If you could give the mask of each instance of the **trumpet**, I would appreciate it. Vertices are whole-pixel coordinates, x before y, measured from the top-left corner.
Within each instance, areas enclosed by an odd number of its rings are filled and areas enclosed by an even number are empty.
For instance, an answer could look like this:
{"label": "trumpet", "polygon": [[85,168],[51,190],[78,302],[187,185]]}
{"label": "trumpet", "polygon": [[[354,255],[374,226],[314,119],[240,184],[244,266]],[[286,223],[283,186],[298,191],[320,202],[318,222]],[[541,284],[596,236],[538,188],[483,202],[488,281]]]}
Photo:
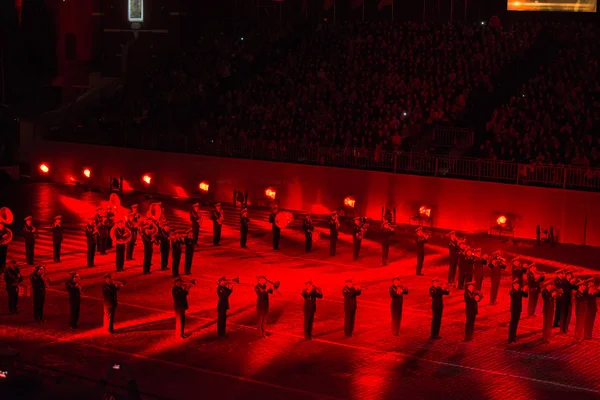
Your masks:
{"label": "trumpet", "polygon": [[396,293],[400,295],[403,295],[408,294],[408,288],[403,286],[397,286],[396,289]]}
{"label": "trumpet", "polygon": [[113,280],[112,283],[118,286],[125,286],[126,284],[126,280],[121,281],[117,281]]}
{"label": "trumpet", "polygon": [[186,291],[190,289],[190,288],[195,286],[196,284],[196,280],[194,279],[189,280],[191,281],[183,281],[182,279],[182,285]]}
{"label": "trumpet", "polygon": [[[237,278],[233,278],[230,280],[225,280],[226,284],[229,284],[234,283],[239,284],[240,282],[239,277],[235,277]],[[221,282],[218,280],[215,282],[218,284]]]}
{"label": "trumpet", "polygon": [[[274,282],[266,278],[265,277],[265,281],[273,286],[274,290],[278,290],[278,289],[280,286],[280,281],[276,281]],[[258,276],[257,279],[259,278]],[[239,281],[238,282],[239,284]]]}

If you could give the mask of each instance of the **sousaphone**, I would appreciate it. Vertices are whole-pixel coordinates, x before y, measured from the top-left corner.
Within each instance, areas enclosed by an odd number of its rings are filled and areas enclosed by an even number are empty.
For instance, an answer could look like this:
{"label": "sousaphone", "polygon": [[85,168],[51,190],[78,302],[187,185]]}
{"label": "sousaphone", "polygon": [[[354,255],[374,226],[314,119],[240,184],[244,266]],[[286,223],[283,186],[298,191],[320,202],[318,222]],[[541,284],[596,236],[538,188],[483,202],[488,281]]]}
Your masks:
{"label": "sousaphone", "polygon": [[[10,225],[13,221],[14,217],[10,209],[6,207],[2,207],[0,210],[0,222],[6,225]],[[0,238],[0,245],[6,245],[11,242],[13,238],[13,234],[11,230],[5,227],[3,232]]]}
{"label": "sousaphone", "polygon": [[147,213],[146,217],[151,219],[155,221],[156,222],[160,220],[162,213],[162,211],[159,203],[152,203]]}
{"label": "sousaphone", "polygon": [[275,218],[275,225],[282,229],[286,227],[294,220],[294,216],[291,212],[283,211],[282,212],[278,212]]}

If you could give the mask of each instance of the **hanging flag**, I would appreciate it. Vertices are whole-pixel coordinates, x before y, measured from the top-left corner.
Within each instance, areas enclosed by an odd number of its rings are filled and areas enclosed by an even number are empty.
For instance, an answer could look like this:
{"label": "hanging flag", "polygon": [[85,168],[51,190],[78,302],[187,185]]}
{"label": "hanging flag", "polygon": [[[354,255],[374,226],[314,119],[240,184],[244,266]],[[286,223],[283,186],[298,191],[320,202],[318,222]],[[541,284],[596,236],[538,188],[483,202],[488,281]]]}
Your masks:
{"label": "hanging flag", "polygon": [[364,0],[350,0],[350,4],[349,4],[351,9],[354,9],[359,7],[360,6],[364,5]]}
{"label": "hanging flag", "polygon": [[324,8],[325,10],[329,10],[334,7],[335,3],[335,0],[324,0]]}
{"label": "hanging flag", "polygon": [[381,11],[382,8],[388,6],[392,6],[394,0],[380,0],[378,5],[378,9]]}

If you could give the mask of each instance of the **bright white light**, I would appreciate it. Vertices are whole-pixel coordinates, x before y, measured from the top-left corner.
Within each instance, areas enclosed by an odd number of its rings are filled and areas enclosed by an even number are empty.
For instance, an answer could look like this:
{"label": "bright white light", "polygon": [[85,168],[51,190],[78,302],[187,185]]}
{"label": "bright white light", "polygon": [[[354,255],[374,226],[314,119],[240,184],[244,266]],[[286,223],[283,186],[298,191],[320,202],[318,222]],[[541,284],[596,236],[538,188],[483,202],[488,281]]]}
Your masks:
{"label": "bright white light", "polygon": [[128,0],[128,20],[131,22],[143,22],[144,8],[144,0]]}

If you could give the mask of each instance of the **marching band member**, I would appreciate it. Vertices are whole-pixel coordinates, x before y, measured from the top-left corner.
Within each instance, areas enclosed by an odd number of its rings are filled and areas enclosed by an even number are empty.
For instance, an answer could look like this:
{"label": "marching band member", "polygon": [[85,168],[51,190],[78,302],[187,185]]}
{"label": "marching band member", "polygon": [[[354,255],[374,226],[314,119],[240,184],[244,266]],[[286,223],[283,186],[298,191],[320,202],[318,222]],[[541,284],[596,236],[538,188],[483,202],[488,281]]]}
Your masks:
{"label": "marching band member", "polygon": [[338,212],[333,212],[330,216],[328,220],[330,232],[330,256],[335,256],[336,254],[337,241],[338,237],[338,232],[340,227],[340,223],[338,217]]}
{"label": "marching band member", "polygon": [[440,331],[443,313],[443,296],[451,294],[450,293],[447,287],[441,285],[439,279],[435,278],[437,279],[432,280],[432,285],[429,291],[432,298],[432,315],[431,334],[430,339],[440,339],[439,333]]}
{"label": "marching band member", "polygon": [[305,218],[302,225],[302,229],[304,230],[305,238],[305,251],[306,253],[310,253],[312,249],[312,234],[315,230],[312,222],[310,214],[306,213],[308,214],[305,214]]}
{"label": "marching band member", "polygon": [[94,223],[97,227],[102,221],[102,211],[105,210],[101,207],[99,207],[96,209],[96,213],[93,218],[94,219]]}
{"label": "marching band member", "polygon": [[7,229],[4,222],[0,221],[0,270],[3,269],[6,263],[8,244],[11,240],[12,236],[8,229]]}
{"label": "marching band member", "polygon": [[98,237],[98,250],[101,255],[107,255],[106,251],[108,247],[109,229],[109,224],[108,220],[106,216],[101,216],[101,222],[97,225]]}
{"label": "marching band member", "polygon": [[267,286],[266,276],[257,276],[258,282],[255,286],[255,291],[257,295],[257,323],[258,337],[265,338],[266,336],[264,327],[269,308],[269,294],[273,294],[273,287],[269,284]]}
{"label": "marching band member", "polygon": [[125,250],[126,244],[121,242],[131,238],[131,233],[125,226],[125,225],[121,219],[116,222],[115,228],[114,226],[112,233],[114,243],[116,250],[116,271],[124,271],[125,255]]}
{"label": "marching band member", "polygon": [[484,277],[484,267],[488,261],[488,256],[486,255],[482,256],[480,248],[474,250],[473,255],[473,278],[475,282],[475,290],[481,291]]}
{"label": "marching band member", "polygon": [[425,234],[420,226],[416,230],[416,251],[417,255],[416,276],[423,276],[422,270],[424,262],[425,254],[425,244],[427,242],[429,235]]}
{"label": "marching band member", "polygon": [[158,230],[152,220],[148,219],[146,224],[142,227],[142,240],[144,248],[143,274],[151,274],[151,270],[153,250],[153,245],[155,241],[155,235],[157,234]]}
{"label": "marching band member", "polygon": [[281,230],[276,224],[276,219],[278,212],[278,206],[276,205],[272,207],[272,211],[270,215],[269,216],[269,221],[272,225],[273,243],[273,247],[274,251],[279,249],[279,243],[281,235]]}
{"label": "marching band member", "polygon": [[240,244],[241,248],[246,248],[247,239],[248,235],[249,225],[250,220],[247,216],[248,212],[247,208],[245,208],[241,210],[240,223]]}
{"label": "marching band member", "polygon": [[578,282],[571,271],[568,271],[565,275],[565,279],[566,281],[563,288],[564,292],[564,298],[565,296],[567,301],[566,310],[567,310],[564,323],[565,329],[561,332],[565,333],[568,331],[573,313],[573,306],[575,302],[575,292],[578,288]]}
{"label": "marching band member", "polygon": [[[138,211],[138,204],[133,204],[131,207],[131,212],[128,214],[131,214],[133,218],[133,228],[128,226],[128,227],[132,233],[132,248],[137,245],[136,244],[136,243],[139,231],[139,224],[141,220],[141,216]],[[133,260],[133,257],[129,259]],[[133,255],[133,249],[132,251],[131,255],[132,253]]]}
{"label": "marching band member", "polygon": [[102,289],[103,293],[104,303],[104,327],[110,334],[114,333],[114,322],[116,310],[118,303],[117,292],[121,289],[122,285],[120,282],[113,282],[111,274],[106,274],[104,277],[105,282]]}
{"label": "marching band member", "polygon": [[448,284],[452,286],[455,282],[457,267],[458,267],[459,257],[460,244],[457,238],[455,230],[449,233],[449,261]]}
{"label": "marching band member", "polygon": [[106,218],[107,232],[109,233],[107,237],[106,248],[109,249],[113,248],[113,241],[111,235],[110,237],[110,232],[111,232],[115,224],[115,217],[114,213],[113,208],[112,206],[107,206],[106,211],[106,215],[105,213]]}
{"label": "marching band member", "polygon": [[561,269],[556,272],[556,277],[554,283],[556,289],[560,289],[563,291],[563,295],[556,297],[556,305],[554,322],[553,327],[559,327],[562,332],[565,324],[566,318],[566,314],[568,306],[568,301],[565,296],[564,290],[569,283],[568,282],[565,277],[565,270]]}
{"label": "marching band member", "polygon": [[44,305],[45,301],[46,289],[48,286],[48,281],[45,275],[45,267],[37,265],[34,271],[30,276],[31,285],[32,289],[33,301],[33,308],[34,318],[39,322],[45,322],[44,315]]}
{"label": "marching band member", "polygon": [[215,203],[215,209],[211,212],[211,216],[210,218],[213,222],[213,245],[218,246],[220,242],[222,225],[224,217],[221,207],[221,203]]}
{"label": "marching band member", "polygon": [[404,295],[408,294],[408,289],[400,284],[400,277],[393,278],[393,284],[389,287],[389,292],[391,299],[392,334],[395,336],[398,336],[401,323],[403,307],[403,303]]}
{"label": "marching band member", "polygon": [[322,299],[323,295],[320,288],[314,287],[312,281],[307,281],[309,282],[305,282],[305,289],[301,292],[304,299],[304,304],[303,308],[304,314],[304,336],[306,340],[312,340],[312,331],[314,319],[314,315],[316,312],[316,299]]}
{"label": "marching band member", "polygon": [[466,289],[464,293],[464,298],[466,306],[466,316],[465,337],[465,341],[471,341],[473,336],[474,330],[475,320],[478,313],[478,303],[483,299],[483,295],[481,293],[474,290],[475,286],[475,282],[468,282],[466,285]]}
{"label": "marching band member", "polygon": [[78,323],[80,312],[81,295],[83,288],[81,284],[81,280],[80,275],[76,273],[72,273],[70,279],[67,280],[65,285],[67,291],[69,295],[69,306],[70,310],[69,319],[69,326],[72,330],[78,328]]}
{"label": "marching band member", "polygon": [[356,311],[357,309],[357,296],[362,294],[361,288],[355,288],[352,279],[346,279],[345,286],[342,290],[344,298],[344,310],[345,314],[344,321],[344,333],[346,337],[352,337],[354,328]]}
{"label": "marching band member", "polygon": [[536,266],[532,263],[529,267],[529,270],[527,274],[527,285],[529,289],[528,312],[528,317],[535,317],[535,313],[536,309],[541,288],[540,284],[545,278],[545,274],[538,274]]}
{"label": "marching band member", "polygon": [[63,229],[61,223],[61,218],[63,218],[59,215],[54,217],[54,222],[51,228],[52,233],[53,247],[53,257],[54,261],[58,263],[60,262],[61,248],[61,244],[63,240]]}
{"label": "marching band member", "polygon": [[395,229],[394,225],[392,223],[392,213],[387,209],[385,216],[382,226],[383,235],[382,240],[382,266],[388,266],[388,260],[389,252],[391,237],[394,233]]}
{"label": "marching band member", "polygon": [[459,266],[459,278],[458,289],[464,289],[465,282],[469,282],[473,281],[474,263],[473,250],[468,246],[465,251],[460,253]]}
{"label": "marching band member", "polygon": [[161,254],[161,270],[165,271],[170,269],[168,266],[169,262],[169,256],[171,244],[171,235],[170,228],[169,224],[166,222],[159,225],[158,232],[159,249]]}
{"label": "marching band member", "polygon": [[38,236],[37,230],[32,224],[32,218],[33,217],[29,216],[24,219],[25,223],[23,230],[24,240],[25,238],[26,256],[26,261],[28,265],[34,265],[34,254],[35,240]]}
{"label": "marching band member", "polygon": [[579,280],[576,284],[577,288],[574,299],[576,304],[576,316],[575,339],[576,342],[581,342],[584,340],[584,336],[586,324],[586,320],[588,313],[588,300],[587,285],[585,281]]}
{"label": "marching band member", "polygon": [[543,281],[544,290],[542,290],[543,308],[543,341],[548,344],[552,335],[553,319],[555,312],[555,303],[558,296],[559,292],[555,285],[554,281],[550,280]]}
{"label": "marching band member", "polygon": [[600,297],[600,292],[596,286],[594,279],[592,278],[587,281],[587,295],[588,305],[585,330],[584,333],[584,340],[592,340],[593,336],[593,332],[596,316],[598,309],[597,302],[597,298]]}
{"label": "marching band member", "polygon": [[185,333],[186,310],[188,309],[188,302],[187,297],[191,288],[195,285],[195,281],[192,281],[191,284],[184,284],[182,278],[177,277],[174,282],[174,286],[172,290],[172,294],[174,302],[174,307],[176,318],[176,333],[183,339],[188,337]]}
{"label": "marching band member", "polygon": [[129,213],[127,217],[127,221],[125,223],[125,228],[131,232],[131,239],[127,242],[126,247],[126,253],[125,260],[129,261],[134,260],[133,255],[134,248],[137,237],[138,226],[133,213]]}
{"label": "marching band member", "polygon": [[495,305],[500,285],[502,274],[502,270],[505,270],[506,268],[505,260],[499,256],[499,251],[497,251],[492,254],[492,260],[487,264],[490,268],[490,278],[491,282],[490,299],[490,305]]}
{"label": "marching band member", "polygon": [[184,240],[182,236],[177,232],[173,232],[171,238],[172,260],[172,277],[179,277],[179,268],[182,252],[182,247]]}
{"label": "marching band member", "polygon": [[218,281],[217,294],[219,299],[217,307],[218,315],[217,329],[219,337],[226,337],[226,325],[227,311],[229,308],[229,298],[233,290],[232,286],[225,277],[221,277]]}
{"label": "marching band member", "polygon": [[464,284],[469,280],[465,280],[466,258],[465,258],[468,247],[466,243],[459,243],[458,262],[458,280],[457,289],[464,289]]}
{"label": "marching band member", "polygon": [[517,258],[516,258],[512,260],[512,279],[518,279],[519,281],[520,286],[523,286],[523,278],[526,271],[526,270],[519,259]]}
{"label": "marching band member", "polygon": [[87,223],[85,227],[86,240],[87,244],[87,267],[94,267],[94,258],[96,249],[98,232],[93,218],[88,218]]}
{"label": "marching band member", "polygon": [[199,208],[199,203],[195,203],[193,206],[193,210],[190,213],[190,220],[192,224],[193,238],[195,242],[196,245],[198,241],[198,239],[200,227],[202,221],[202,217]]}
{"label": "marching band member", "polygon": [[192,262],[195,249],[196,242],[193,236],[193,229],[188,230],[184,241],[185,245],[185,254],[184,269],[184,273],[187,275],[191,274]]}
{"label": "marching band member", "polygon": [[517,330],[522,310],[522,299],[528,297],[528,290],[527,285],[522,289],[518,279],[514,279],[512,283],[512,288],[510,292],[511,302],[510,310],[511,316],[510,324],[509,328],[508,341],[509,344],[513,343],[517,341]]}
{"label": "marching band member", "polygon": [[8,296],[8,303],[9,313],[14,314],[18,314],[17,304],[18,306],[19,290],[18,292],[19,284],[23,281],[23,277],[21,276],[20,269],[18,268],[15,260],[10,260],[6,265],[7,267],[4,272],[4,280],[6,284],[6,289]]}
{"label": "marching band member", "polygon": [[362,240],[365,234],[368,227],[368,223],[366,217],[355,217],[353,220],[352,230],[353,228],[353,260],[357,261],[359,256]]}

